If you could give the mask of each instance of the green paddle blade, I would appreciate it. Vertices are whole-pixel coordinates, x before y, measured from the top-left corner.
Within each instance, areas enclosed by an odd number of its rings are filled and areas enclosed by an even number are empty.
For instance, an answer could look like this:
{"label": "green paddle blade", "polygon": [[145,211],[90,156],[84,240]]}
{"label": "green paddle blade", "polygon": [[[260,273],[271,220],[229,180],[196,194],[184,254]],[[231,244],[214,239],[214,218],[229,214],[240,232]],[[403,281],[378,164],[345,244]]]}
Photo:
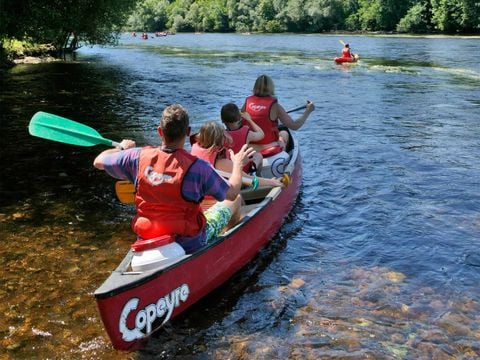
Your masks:
{"label": "green paddle blade", "polygon": [[32,118],[29,125],[29,133],[32,135],[54,141],[81,146],[92,146],[101,144],[111,146],[115,144],[112,140],[103,138],[96,130],[88,126],[59,116],[43,112],[37,112]]}

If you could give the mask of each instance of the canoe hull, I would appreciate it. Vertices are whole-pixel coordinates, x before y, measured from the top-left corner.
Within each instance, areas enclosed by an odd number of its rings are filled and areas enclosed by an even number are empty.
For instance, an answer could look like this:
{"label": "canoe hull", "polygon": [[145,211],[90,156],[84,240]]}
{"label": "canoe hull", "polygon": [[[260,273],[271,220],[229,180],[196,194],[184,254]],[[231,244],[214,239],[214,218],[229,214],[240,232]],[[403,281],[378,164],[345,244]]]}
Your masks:
{"label": "canoe hull", "polygon": [[295,202],[300,188],[302,168],[300,154],[297,148],[293,163],[286,168],[291,173],[292,183],[284,189],[275,189],[263,200],[262,205],[255,214],[243,218],[240,225],[236,227],[221,240],[163,270],[140,273],[131,273],[125,271],[131,252],[121,264],[95,293],[98,308],[106,330],[114,348],[121,350],[134,350],[155,331],[226,281],[252,259],[278,231]]}

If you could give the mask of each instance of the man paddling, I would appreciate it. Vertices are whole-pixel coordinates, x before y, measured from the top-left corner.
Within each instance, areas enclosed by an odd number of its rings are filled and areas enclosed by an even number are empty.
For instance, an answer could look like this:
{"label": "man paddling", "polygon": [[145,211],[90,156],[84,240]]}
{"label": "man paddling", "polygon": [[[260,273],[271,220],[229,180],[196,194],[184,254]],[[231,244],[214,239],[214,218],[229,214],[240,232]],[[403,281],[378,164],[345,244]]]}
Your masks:
{"label": "man paddling", "polygon": [[[233,168],[231,176],[227,182],[206,162],[191,155],[184,149],[185,139],[190,133],[188,112],[181,105],[171,105],[164,110],[157,130],[162,142],[161,147],[149,147],[137,148],[132,140],[124,139],[119,145],[124,149],[116,148],[106,150],[99,154],[94,161],[95,167],[106,172],[113,177],[128,180],[135,184],[136,190],[135,199],[137,214],[132,223],[132,228],[140,240],[151,239],[166,235],[173,235],[177,243],[181,245],[187,253],[191,253],[211,241],[227,226],[235,224],[239,220],[241,203],[240,190],[242,183],[242,169],[248,162],[255,151],[245,145],[237,154],[231,153]],[[200,207],[200,203],[207,194],[220,201],[204,213]]]}

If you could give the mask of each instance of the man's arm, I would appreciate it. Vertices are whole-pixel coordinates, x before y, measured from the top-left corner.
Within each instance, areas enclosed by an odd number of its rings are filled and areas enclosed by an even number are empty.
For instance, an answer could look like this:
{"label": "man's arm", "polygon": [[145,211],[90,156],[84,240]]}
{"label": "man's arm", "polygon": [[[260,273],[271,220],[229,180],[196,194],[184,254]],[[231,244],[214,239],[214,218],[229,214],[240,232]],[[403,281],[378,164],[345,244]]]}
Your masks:
{"label": "man's arm", "polygon": [[120,143],[121,147],[122,148],[116,148],[108,149],[102,152],[94,159],[93,166],[98,169],[100,170],[104,170],[105,158],[110,155],[114,153],[116,153],[120,151],[135,147],[135,142],[131,140],[125,139]]}

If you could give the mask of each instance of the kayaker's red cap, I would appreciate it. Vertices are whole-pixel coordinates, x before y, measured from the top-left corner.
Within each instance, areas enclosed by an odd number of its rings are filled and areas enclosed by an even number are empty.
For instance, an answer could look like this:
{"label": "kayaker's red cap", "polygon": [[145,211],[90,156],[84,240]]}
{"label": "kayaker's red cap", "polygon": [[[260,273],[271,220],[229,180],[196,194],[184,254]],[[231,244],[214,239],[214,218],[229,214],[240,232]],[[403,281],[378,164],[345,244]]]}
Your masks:
{"label": "kayaker's red cap", "polygon": [[138,240],[130,246],[135,252],[142,251],[148,250],[165,245],[169,244],[175,241],[175,237],[172,235],[163,235],[158,237],[149,239],[142,240]]}

